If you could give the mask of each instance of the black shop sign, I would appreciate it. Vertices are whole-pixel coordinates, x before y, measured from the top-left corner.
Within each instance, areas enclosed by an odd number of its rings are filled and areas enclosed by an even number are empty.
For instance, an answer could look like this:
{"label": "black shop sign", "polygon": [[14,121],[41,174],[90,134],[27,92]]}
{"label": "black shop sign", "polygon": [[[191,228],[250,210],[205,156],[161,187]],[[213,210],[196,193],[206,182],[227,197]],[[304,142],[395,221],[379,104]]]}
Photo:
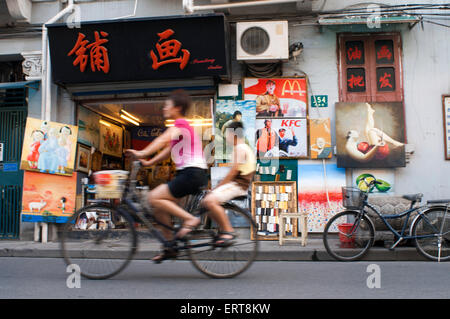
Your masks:
{"label": "black shop sign", "polygon": [[226,31],[225,17],[220,14],[210,14],[197,16],[184,16],[114,21],[86,22],[81,24],[81,28],[70,28],[65,24],[59,24],[47,25],[48,29],[53,81],[65,84],[76,83],[134,81],[182,78],[211,77],[229,78],[228,35]]}

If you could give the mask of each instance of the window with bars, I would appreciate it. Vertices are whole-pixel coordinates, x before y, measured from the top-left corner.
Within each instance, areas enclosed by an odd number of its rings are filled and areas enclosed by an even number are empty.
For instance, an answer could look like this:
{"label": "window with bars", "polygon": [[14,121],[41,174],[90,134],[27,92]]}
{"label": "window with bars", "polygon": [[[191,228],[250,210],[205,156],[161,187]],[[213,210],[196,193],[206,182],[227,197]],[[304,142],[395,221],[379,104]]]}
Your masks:
{"label": "window with bars", "polygon": [[386,102],[403,101],[403,90],[401,64],[401,38],[399,33],[377,33],[373,34],[338,34],[339,77],[340,101],[347,102]]}

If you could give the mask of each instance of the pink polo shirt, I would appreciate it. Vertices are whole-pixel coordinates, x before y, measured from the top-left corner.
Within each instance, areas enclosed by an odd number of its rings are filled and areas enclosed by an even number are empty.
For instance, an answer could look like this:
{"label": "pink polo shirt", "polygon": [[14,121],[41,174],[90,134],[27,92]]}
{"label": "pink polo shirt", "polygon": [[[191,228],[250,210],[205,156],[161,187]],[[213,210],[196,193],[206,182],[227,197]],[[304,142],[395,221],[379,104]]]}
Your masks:
{"label": "pink polo shirt", "polygon": [[208,169],[207,168],[206,162],[203,156],[202,143],[192,127],[185,119],[180,118],[180,119],[175,120],[174,126],[179,129],[179,135],[177,139],[171,139],[171,152],[172,158],[175,163],[177,171],[189,167],[195,167],[204,169]]}

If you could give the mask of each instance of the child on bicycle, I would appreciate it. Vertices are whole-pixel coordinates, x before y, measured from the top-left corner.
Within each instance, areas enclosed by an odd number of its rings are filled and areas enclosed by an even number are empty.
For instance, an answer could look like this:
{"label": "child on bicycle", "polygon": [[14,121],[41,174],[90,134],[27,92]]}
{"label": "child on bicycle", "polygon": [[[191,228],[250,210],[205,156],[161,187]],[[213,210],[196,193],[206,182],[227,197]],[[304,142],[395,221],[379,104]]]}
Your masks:
{"label": "child on bicycle", "polygon": [[233,146],[232,161],[232,166],[230,171],[217,187],[210,192],[202,201],[204,207],[208,209],[210,215],[219,225],[220,231],[219,236],[215,242],[216,246],[220,246],[225,247],[231,245],[236,236],[233,228],[221,204],[234,198],[242,196],[247,196],[249,186],[253,178],[256,168],[256,158],[253,150],[245,143],[244,138],[243,123],[235,121],[231,123],[227,128],[225,134],[226,144]]}
{"label": "child on bicycle", "polygon": [[[148,199],[151,205],[155,210],[155,217],[168,226],[172,225],[171,215],[184,220],[181,228],[175,236],[178,239],[182,238],[200,224],[200,219],[190,214],[177,204],[178,199],[184,196],[197,193],[208,184],[207,165],[203,156],[202,143],[189,123],[184,117],[190,105],[190,98],[182,89],[173,92],[165,102],[163,113],[165,119],[174,119],[174,126],[169,128],[144,149],[140,151],[129,149],[125,151],[127,155],[140,159],[144,166],[150,166],[167,159],[171,154],[176,166],[176,177],[166,184],[160,185],[149,192]],[[160,262],[165,259],[176,257],[176,251],[166,248],[158,255],[151,259],[156,262]],[[173,240],[171,231],[165,228],[161,228],[164,237],[169,240]],[[159,151],[162,151],[149,160],[144,160]]]}

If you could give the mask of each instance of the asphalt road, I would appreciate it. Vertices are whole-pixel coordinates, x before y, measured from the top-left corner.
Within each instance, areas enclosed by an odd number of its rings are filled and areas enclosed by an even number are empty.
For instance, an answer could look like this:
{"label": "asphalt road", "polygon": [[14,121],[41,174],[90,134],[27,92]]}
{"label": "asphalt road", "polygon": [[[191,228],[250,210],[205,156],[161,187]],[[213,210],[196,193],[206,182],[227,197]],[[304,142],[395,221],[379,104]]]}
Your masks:
{"label": "asphalt road", "polygon": [[[388,299],[407,298],[450,298],[450,263],[416,262],[355,262],[351,263],[329,262],[255,262],[248,271],[233,279],[211,279],[196,270],[188,261],[169,261],[157,266],[149,261],[135,260],[120,274],[113,278],[101,281],[81,279],[80,288],[67,288],[68,273],[62,259],[5,257],[0,259],[0,298],[135,298],[208,299],[212,298],[235,299],[245,298],[276,299],[292,298],[296,299],[361,298]],[[372,269],[378,269],[380,274],[379,281],[375,278],[377,272]],[[376,286],[368,289],[368,276],[371,284]],[[367,267],[374,263],[380,267],[375,266]]]}

